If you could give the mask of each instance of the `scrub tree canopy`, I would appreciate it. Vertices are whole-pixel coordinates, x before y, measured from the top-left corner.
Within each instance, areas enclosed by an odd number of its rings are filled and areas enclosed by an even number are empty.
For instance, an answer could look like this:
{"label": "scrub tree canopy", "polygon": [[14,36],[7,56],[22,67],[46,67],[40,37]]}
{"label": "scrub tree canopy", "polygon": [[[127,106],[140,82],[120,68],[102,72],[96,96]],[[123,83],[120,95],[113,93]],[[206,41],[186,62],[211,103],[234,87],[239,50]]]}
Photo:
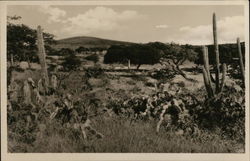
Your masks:
{"label": "scrub tree canopy", "polygon": [[161,56],[161,52],[150,45],[148,44],[135,44],[127,46],[117,45],[111,46],[104,57],[104,63],[110,64],[108,63],[125,63],[129,60],[131,64],[133,64],[137,65],[137,70],[143,64],[154,64],[159,63],[159,61]]}
{"label": "scrub tree canopy", "polygon": [[[36,30],[29,27],[23,24],[19,24],[13,23],[13,21],[17,21],[22,18],[19,16],[8,16],[7,21],[8,19],[7,26],[7,57],[8,61],[10,61],[12,56],[14,61],[20,61],[37,62],[38,60],[37,51],[38,51],[36,42],[37,40],[37,34]],[[46,53],[50,53],[50,51],[54,50],[49,46],[54,43],[55,43],[54,36],[51,34],[47,33],[43,33],[45,47]]]}

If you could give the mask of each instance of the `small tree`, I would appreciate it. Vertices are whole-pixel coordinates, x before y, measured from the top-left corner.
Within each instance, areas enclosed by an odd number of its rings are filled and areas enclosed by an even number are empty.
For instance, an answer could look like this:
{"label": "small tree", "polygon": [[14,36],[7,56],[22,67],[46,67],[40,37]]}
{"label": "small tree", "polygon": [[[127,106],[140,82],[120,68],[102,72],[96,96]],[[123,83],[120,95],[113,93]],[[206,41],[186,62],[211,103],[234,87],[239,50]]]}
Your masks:
{"label": "small tree", "polygon": [[[220,44],[219,47],[220,56],[219,54],[220,60],[221,63],[225,63],[228,65],[226,66],[231,66],[231,67],[235,65],[236,62],[235,59],[238,58],[238,48],[237,44]],[[201,46],[193,46],[194,50],[198,53],[198,57],[195,61],[195,63],[199,65],[203,65],[203,52]],[[210,64],[214,64],[215,62],[215,56],[214,49],[214,45],[207,45],[206,47],[208,48],[209,56],[209,62]],[[243,58],[243,62],[244,62],[245,48],[245,43],[243,42],[240,43]],[[238,65],[239,65],[238,61],[237,64]],[[234,68],[236,67],[232,67]]]}
{"label": "small tree", "polygon": [[172,43],[166,45],[166,49],[162,51],[164,52],[163,58],[169,59],[175,65],[178,70],[179,68],[179,66],[182,65],[185,61],[190,60],[188,61],[193,61],[197,58],[197,54],[192,48],[192,46],[187,44],[182,46],[178,44]]}
{"label": "small tree", "polygon": [[107,52],[104,56],[104,63],[108,64],[115,63],[124,63],[126,60],[128,56],[127,55],[128,51],[127,53],[127,47],[122,45],[112,45],[107,51]]}
{"label": "small tree", "polygon": [[83,53],[87,51],[89,51],[89,49],[82,46],[81,46],[76,49],[75,50],[76,53]]}
{"label": "small tree", "polygon": [[95,63],[97,63],[99,60],[99,56],[97,54],[93,54],[91,55],[90,55],[84,58],[87,60],[92,61]]}
{"label": "small tree", "polygon": [[180,64],[181,66],[185,61],[189,60],[190,61],[194,61],[197,59],[198,53],[194,51],[192,46],[187,44],[185,45],[181,45],[173,43],[169,43],[171,44],[166,44],[166,47],[162,49],[163,53],[162,59],[161,61],[163,65],[166,61],[168,65],[172,66],[173,70],[177,71],[180,74],[185,78],[188,79],[185,74],[180,68]]}
{"label": "small tree", "polygon": [[151,65],[155,64],[159,62],[161,56],[159,51],[151,46],[147,44],[132,44],[134,45],[126,46],[111,46],[104,57],[104,63],[127,63],[128,61],[132,64],[133,64],[137,65],[137,69],[139,69],[142,64],[151,64]]}
{"label": "small tree", "polygon": [[[38,62],[37,49],[36,41],[37,39],[37,35],[36,30],[32,29],[29,27],[23,24],[14,24],[10,21],[22,19],[21,18],[20,16],[10,16],[12,17],[8,17],[7,28],[7,57],[8,61],[23,61],[34,62]],[[45,50],[50,50],[50,46],[51,44],[55,44],[56,42],[53,35],[48,33],[43,33],[44,44],[45,46]]]}
{"label": "small tree", "polygon": [[73,54],[70,54],[66,56],[64,61],[63,61],[61,65],[62,65],[66,72],[67,71],[73,71],[78,70],[79,66],[81,65],[81,61]]}
{"label": "small tree", "polygon": [[72,49],[66,48],[61,48],[58,52],[59,54],[66,57],[69,56],[74,55],[74,51]]}

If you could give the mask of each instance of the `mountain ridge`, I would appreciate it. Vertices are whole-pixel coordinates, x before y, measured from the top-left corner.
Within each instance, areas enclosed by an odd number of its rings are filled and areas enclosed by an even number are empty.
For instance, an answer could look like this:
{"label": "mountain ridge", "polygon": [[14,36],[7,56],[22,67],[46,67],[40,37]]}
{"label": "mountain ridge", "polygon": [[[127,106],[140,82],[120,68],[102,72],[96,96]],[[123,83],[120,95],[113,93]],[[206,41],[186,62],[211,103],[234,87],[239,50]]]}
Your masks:
{"label": "mountain ridge", "polygon": [[59,48],[68,48],[75,49],[81,46],[89,48],[98,47],[107,48],[111,46],[112,45],[123,45],[136,44],[132,42],[122,41],[114,40],[101,38],[88,36],[74,36],[76,37],[72,37],[56,40],[56,44],[52,47]]}
{"label": "mountain ridge", "polygon": [[[56,49],[67,48],[73,49],[73,50],[81,46],[88,48],[94,48],[98,47],[103,48],[108,48],[112,45],[125,45],[138,44],[134,42],[132,42],[124,41],[108,39],[96,37],[86,36],[77,36],[73,37],[65,38],[57,40],[56,39],[56,44],[55,44],[52,46]],[[223,44],[218,44],[221,45],[234,45],[234,43],[225,43]],[[191,45],[191,44],[189,45],[196,47],[200,47],[204,45]],[[214,44],[208,44],[204,46],[211,46]],[[244,45],[244,41],[240,43]]]}

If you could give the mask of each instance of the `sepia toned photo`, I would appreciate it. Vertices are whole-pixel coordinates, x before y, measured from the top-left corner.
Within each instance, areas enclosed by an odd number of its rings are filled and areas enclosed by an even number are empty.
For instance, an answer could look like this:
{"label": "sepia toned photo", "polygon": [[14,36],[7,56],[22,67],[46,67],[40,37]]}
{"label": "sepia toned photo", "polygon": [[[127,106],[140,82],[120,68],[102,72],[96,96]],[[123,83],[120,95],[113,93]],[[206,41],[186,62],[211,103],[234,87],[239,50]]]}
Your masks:
{"label": "sepia toned photo", "polygon": [[17,4],[13,3],[5,5],[5,14],[1,14],[2,20],[1,24],[3,36],[1,40],[1,72],[6,73],[5,78],[1,73],[1,101],[6,100],[1,106],[1,125],[6,128],[1,129],[1,139],[5,138],[6,144],[2,143],[2,150],[6,149],[7,155],[26,153],[53,153],[59,153],[103,154],[107,153],[152,154],[170,154],[174,153],[189,154],[195,153],[204,154],[238,154],[245,155],[248,149],[248,97],[248,52],[248,16],[247,3],[235,4],[197,3],[185,4],[176,4],[158,3],[144,5],[141,3],[133,4],[129,2],[120,4],[97,2],[93,4],[84,3],[74,4],[55,2],[49,3],[25,3]]}

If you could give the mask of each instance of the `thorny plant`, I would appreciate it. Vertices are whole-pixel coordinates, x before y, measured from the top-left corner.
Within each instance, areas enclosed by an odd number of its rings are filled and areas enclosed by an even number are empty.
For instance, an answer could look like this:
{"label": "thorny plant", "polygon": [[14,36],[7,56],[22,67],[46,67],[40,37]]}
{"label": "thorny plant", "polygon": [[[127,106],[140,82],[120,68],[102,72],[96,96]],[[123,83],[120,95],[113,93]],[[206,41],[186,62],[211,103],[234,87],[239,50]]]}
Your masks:
{"label": "thorny plant", "polygon": [[[123,93],[115,98],[110,97],[109,102],[104,105],[102,101],[97,99],[90,95],[80,94],[85,90],[91,91],[91,85],[82,82],[88,82],[89,78],[75,73],[74,78],[74,85],[78,85],[77,90],[68,86],[63,87],[71,78],[67,77],[62,80],[61,87],[56,90],[51,90],[50,94],[40,94],[41,101],[36,97],[31,99],[32,103],[27,103],[22,92],[23,88],[20,81],[12,81],[12,85],[8,93],[10,105],[8,109],[8,118],[9,134],[10,138],[14,138],[28,144],[34,142],[42,131],[41,125],[45,125],[45,132],[51,124],[56,123],[66,129],[71,128],[81,134],[81,138],[86,138],[90,135],[86,133],[88,131],[99,139],[104,136],[91,127],[89,118],[108,113],[109,117],[116,116],[123,117],[131,120],[131,124],[139,120],[156,122],[155,127],[158,133],[164,129],[168,131],[183,131],[183,135],[194,137],[200,134],[200,130],[206,129],[213,130],[217,128],[222,129],[224,136],[244,142],[244,130],[245,106],[244,91],[238,86],[225,85],[223,93],[214,99],[204,99],[205,95],[204,90],[198,91],[191,93],[181,84],[170,84],[169,89],[165,91],[160,90],[151,95],[144,95],[133,97],[125,97]],[[27,82],[32,96],[39,96],[36,90],[36,83],[28,78]],[[209,118],[216,118],[212,120]]]}
{"label": "thorny plant", "polygon": [[[40,126],[43,125],[47,126],[55,121],[59,123],[66,128],[72,127],[80,131],[83,139],[87,139],[87,131],[93,134],[99,138],[105,137],[101,133],[97,132],[91,125],[91,123],[88,109],[83,102],[79,99],[73,99],[71,94],[59,89],[50,90],[50,93],[44,93],[43,91],[41,96],[41,89],[37,88],[34,81],[30,78],[27,79],[29,80],[25,80],[23,85],[19,85],[14,81],[10,84],[9,90],[8,115],[8,125],[11,130],[9,130],[9,134],[10,138],[21,139],[21,141],[28,144],[35,141],[37,137],[35,133],[39,134],[41,131]],[[88,107],[96,102],[91,101],[88,105]],[[18,85],[20,88],[17,88]]]}
{"label": "thorny plant", "polygon": [[191,93],[185,90],[178,90],[174,92],[166,91],[161,91],[149,96],[143,95],[124,100],[120,99],[110,100],[108,107],[112,110],[114,114],[131,119],[132,121],[141,120],[156,120],[157,122],[156,131],[159,132],[161,126],[165,126],[165,128],[173,130],[183,130],[184,134],[193,135],[197,135],[201,129],[214,130],[220,128],[224,137],[235,139],[244,142],[244,136],[245,106],[244,91],[240,87],[236,88],[229,86],[225,86],[224,92],[216,98],[212,99],[203,99],[202,93],[204,97],[204,91],[198,91],[198,93]]}

